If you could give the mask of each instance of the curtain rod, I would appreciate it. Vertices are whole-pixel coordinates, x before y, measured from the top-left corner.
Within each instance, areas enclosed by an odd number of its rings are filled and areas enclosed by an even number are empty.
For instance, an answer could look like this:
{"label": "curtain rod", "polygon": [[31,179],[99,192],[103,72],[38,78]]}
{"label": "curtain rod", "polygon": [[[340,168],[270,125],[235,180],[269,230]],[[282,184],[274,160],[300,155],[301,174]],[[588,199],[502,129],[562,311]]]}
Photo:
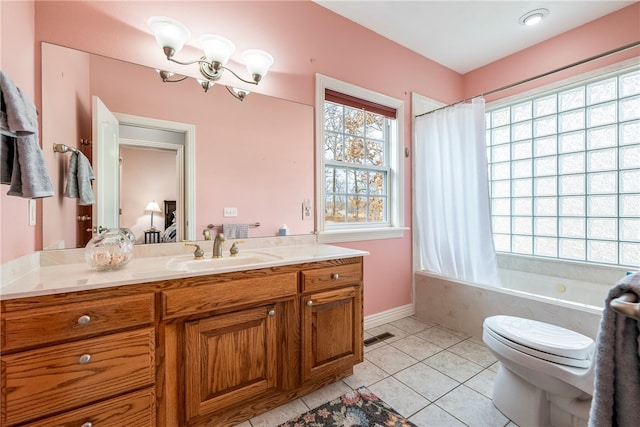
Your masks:
{"label": "curtain rod", "polygon": [[414,117],[420,117],[449,107],[455,105],[469,101],[477,97],[481,97],[503,91],[548,76],[568,69],[577,66],[623,51],[640,45],[640,41],[637,41],[602,53],[561,67],[511,84],[506,85],[501,87],[454,103],[420,114]]}

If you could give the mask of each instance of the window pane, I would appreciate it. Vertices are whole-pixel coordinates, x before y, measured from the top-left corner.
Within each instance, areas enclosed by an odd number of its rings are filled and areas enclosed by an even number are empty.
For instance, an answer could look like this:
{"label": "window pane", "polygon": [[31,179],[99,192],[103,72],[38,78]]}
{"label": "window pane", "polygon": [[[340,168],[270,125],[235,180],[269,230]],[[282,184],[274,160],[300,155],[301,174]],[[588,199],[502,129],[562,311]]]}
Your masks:
{"label": "window pane", "polygon": [[492,215],[510,215],[511,212],[510,207],[510,199],[494,199],[491,204],[492,210]]}
{"label": "window pane", "polygon": [[588,196],[587,201],[588,208],[587,209],[589,216],[596,217],[617,217],[617,196],[613,195],[607,196]]}
{"label": "window pane", "polygon": [[589,219],[587,222],[587,238],[594,239],[613,240],[617,239],[617,219]]}
{"label": "window pane", "polygon": [[513,148],[513,154],[512,158],[517,159],[530,158],[532,154],[532,144],[531,140],[525,141],[512,144]]}
{"label": "window pane", "polygon": [[512,126],[512,140],[515,141],[526,139],[530,139],[532,136],[532,126],[530,121],[526,121],[528,122],[519,123]]}
{"label": "window pane", "polygon": [[494,145],[497,144],[507,143],[510,142],[510,127],[504,127],[502,128],[493,129],[492,132],[492,141]]}
{"label": "window pane", "polygon": [[570,175],[566,176],[560,176],[560,195],[576,195],[585,194],[585,179],[584,175]]}
{"label": "window pane", "polygon": [[387,173],[380,171],[375,172],[373,171],[368,172],[369,194],[374,195],[386,195],[386,179]]}
{"label": "window pane", "polygon": [[510,223],[511,219],[509,216],[493,216],[492,226],[495,233],[510,233],[511,231]]}
{"label": "window pane", "polygon": [[620,121],[627,121],[640,118],[640,97],[636,96],[636,97],[625,99],[620,101]]}
{"label": "window pane", "polygon": [[585,163],[584,161],[585,157],[584,153],[574,153],[576,154],[571,154],[559,156],[559,170],[561,175],[579,173],[584,172]]}
{"label": "window pane", "polygon": [[617,107],[616,103],[611,103],[599,105],[593,107],[589,107],[587,111],[587,123],[589,127],[593,127],[605,125],[613,123],[617,120]]}
{"label": "window pane", "polygon": [[557,140],[555,136],[549,136],[551,137],[540,138],[534,139],[534,156],[540,156],[553,155],[557,153]]}
{"label": "window pane", "polygon": [[492,162],[496,162],[509,161],[510,159],[510,144],[504,144],[502,145],[492,146]]}
{"label": "window pane", "polygon": [[366,156],[365,163],[371,165],[377,166],[381,166],[385,165],[385,146],[384,141],[378,141],[368,140],[366,148]]}
{"label": "window pane", "polygon": [[348,222],[367,222],[367,207],[366,203],[367,199],[365,197],[355,196],[350,196],[346,199],[348,200],[347,207],[347,218]]}
{"label": "window pane", "polygon": [[325,160],[343,160],[343,152],[344,148],[343,135],[331,132],[326,132],[325,137]]}
{"label": "window pane", "polygon": [[605,150],[592,151],[588,153],[587,158],[587,167],[589,172],[611,170],[617,170],[617,149],[609,149]]}
{"label": "window pane", "polygon": [[386,216],[387,209],[386,205],[387,199],[386,197],[369,197],[369,216],[368,220],[372,222],[382,222],[386,221]]}
{"label": "window pane", "polygon": [[619,81],[620,93],[620,97],[624,97],[636,94],[640,94],[640,70],[638,71],[634,71],[627,74],[621,75]]}
{"label": "window pane", "polygon": [[384,129],[385,117],[381,115],[367,112],[366,116],[365,135],[368,138],[382,140],[384,137]]}
{"label": "window pane", "polygon": [[513,197],[526,197],[532,195],[532,179],[521,179],[513,180]]}
{"label": "window pane", "polygon": [[584,150],[584,131],[580,131],[567,134],[560,135],[560,153],[566,153]]}
{"label": "window pane", "polygon": [[623,193],[640,193],[640,170],[620,171],[621,191]]}
{"label": "window pane", "polygon": [[617,263],[617,247],[616,243],[612,242],[592,241],[588,241],[588,255],[587,259],[594,262],[613,263]]}
{"label": "window pane", "polygon": [[617,94],[617,78],[614,77],[612,78],[594,83],[587,86],[587,101],[588,105],[591,105],[611,100],[616,98]]}
{"label": "window pane", "polygon": [[559,97],[560,111],[565,111],[576,108],[584,106],[584,87],[579,87],[577,88],[562,92],[560,92]]}
{"label": "window pane", "polygon": [[348,193],[355,194],[363,194],[368,193],[368,175],[367,171],[359,170],[349,170],[347,179],[348,185]]}
{"label": "window pane", "polygon": [[511,251],[511,247],[510,243],[511,239],[510,235],[500,234],[494,234],[494,244],[496,251],[509,252]]}
{"label": "window pane", "polygon": [[588,174],[587,179],[587,191],[592,194],[613,193],[617,193],[617,174],[614,172],[609,172],[605,173],[596,173]]}
{"label": "window pane", "polygon": [[535,137],[539,137],[554,134],[557,132],[557,128],[556,123],[557,121],[555,116],[550,117],[538,119],[534,121],[534,133]]}
{"label": "window pane", "polygon": [[616,125],[593,129],[589,129],[587,133],[587,147],[590,149],[595,149],[599,148],[612,147],[616,146]]}
{"label": "window pane", "polygon": [[640,266],[640,244],[634,243],[620,243],[620,263],[623,265],[627,265],[636,267]]}
{"label": "window pane", "polygon": [[509,107],[494,111],[491,113],[492,117],[492,126],[497,127],[509,124],[510,122],[510,110]]}
{"label": "window pane", "polygon": [[364,163],[364,140],[360,138],[347,136],[345,148],[345,162],[356,163],[360,164]]}
{"label": "window pane", "polygon": [[347,107],[344,107],[345,113],[345,117],[344,130],[346,133],[358,136],[364,136],[364,111],[351,108]]}
{"label": "window pane", "polygon": [[325,122],[325,129],[331,131],[342,132],[343,128],[343,106],[339,105],[328,102],[325,105],[325,116],[324,114]]}
{"label": "window pane", "polygon": [[557,218],[535,218],[535,234],[543,236],[557,236],[557,232],[558,222]]}
{"label": "window pane", "polygon": [[532,115],[532,107],[531,100],[523,103],[512,106],[512,118],[513,122],[518,122],[531,119]]}
{"label": "window pane", "polygon": [[585,219],[581,218],[560,218],[560,223],[559,232],[561,237],[570,237],[583,238],[585,235]]}
{"label": "window pane", "polygon": [[620,195],[621,202],[620,215],[628,217],[640,217],[640,195]]}
{"label": "window pane", "polygon": [[538,117],[556,113],[557,112],[556,103],[556,95],[555,94],[542,98],[534,100],[534,113],[535,117]]}
{"label": "window pane", "polygon": [[620,167],[623,169],[640,168],[640,145],[630,147],[624,147],[620,149]]}
{"label": "window pane", "polygon": [[556,257],[558,250],[558,239],[554,238],[546,237],[535,237],[534,240],[535,247],[534,252],[535,255],[543,256]]}
{"label": "window pane", "polygon": [[502,163],[492,164],[492,179],[497,180],[505,179],[509,179],[511,176],[510,172],[511,164],[507,162]]}
{"label": "window pane", "polygon": [[557,175],[557,159],[554,155],[554,157],[544,157],[535,159],[534,163],[535,171],[535,176]]}
{"label": "window pane", "polygon": [[513,200],[513,215],[532,215],[532,198],[520,198]]}
{"label": "window pane", "polygon": [[524,160],[516,161],[512,162],[513,168],[513,178],[519,178],[528,177],[532,176],[532,162],[529,158],[529,160]]}
{"label": "window pane", "polygon": [[510,193],[511,181],[507,180],[502,181],[494,181],[492,184],[491,193],[491,197],[509,197]]}
{"label": "window pane", "polygon": [[620,128],[619,145],[628,145],[633,144],[640,143],[640,121],[635,121],[622,124],[620,124]]}
{"label": "window pane", "polygon": [[534,180],[535,184],[535,196],[555,196],[557,191],[557,179],[554,175],[553,177],[537,178]]}
{"label": "window pane", "polygon": [[560,132],[568,132],[584,128],[585,124],[584,115],[584,109],[580,109],[561,114],[558,116]]}
{"label": "window pane", "polygon": [[576,197],[560,197],[560,216],[585,216],[585,198],[580,196]]}
{"label": "window pane", "polygon": [[[635,218],[633,219],[621,219],[620,224],[621,240],[640,242],[640,219]],[[640,258],[638,261],[640,262]]]}
{"label": "window pane", "polygon": [[517,236],[513,236],[513,247],[512,251],[516,253],[527,254],[532,254],[532,237],[528,236],[519,236],[515,235]]}
{"label": "window pane", "polygon": [[532,218],[530,217],[514,217],[513,222],[513,233],[516,234],[532,235],[533,231]]}
{"label": "window pane", "polygon": [[346,198],[343,196],[338,196],[328,195],[325,199],[325,221],[332,223],[344,223],[346,220]]}
{"label": "window pane", "polygon": [[325,169],[325,191],[327,194],[332,193],[344,193],[346,190],[346,169],[342,168],[336,168],[328,166]]}
{"label": "window pane", "polygon": [[554,197],[540,197],[534,199],[535,213],[536,216],[557,216],[557,199]]}
{"label": "window pane", "polygon": [[569,259],[584,260],[586,257],[585,242],[584,240],[564,239],[560,239],[560,248],[559,252],[561,257]]}

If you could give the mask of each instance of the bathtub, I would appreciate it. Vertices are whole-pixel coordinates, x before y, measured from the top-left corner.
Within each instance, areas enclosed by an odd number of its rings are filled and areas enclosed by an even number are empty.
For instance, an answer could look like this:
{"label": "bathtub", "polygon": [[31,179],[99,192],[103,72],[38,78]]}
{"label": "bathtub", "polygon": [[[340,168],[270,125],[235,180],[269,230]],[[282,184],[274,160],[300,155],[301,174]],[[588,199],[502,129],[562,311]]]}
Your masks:
{"label": "bathtub", "polygon": [[466,333],[477,338],[482,337],[482,323],[485,318],[497,314],[502,314],[528,318],[562,326],[596,339],[604,302],[609,289],[626,273],[624,269],[555,261],[539,260],[522,257],[498,256],[502,287],[492,287],[447,278],[425,271],[416,271],[414,275],[415,291],[415,314],[418,318]]}

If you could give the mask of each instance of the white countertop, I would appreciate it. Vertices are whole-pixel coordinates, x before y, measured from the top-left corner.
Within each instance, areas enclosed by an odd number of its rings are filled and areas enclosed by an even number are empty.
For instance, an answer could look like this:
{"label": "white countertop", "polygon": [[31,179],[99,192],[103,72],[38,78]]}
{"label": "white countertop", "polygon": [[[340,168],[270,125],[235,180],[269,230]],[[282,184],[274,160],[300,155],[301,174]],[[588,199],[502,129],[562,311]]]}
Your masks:
{"label": "white countertop", "polygon": [[68,250],[76,255],[61,263],[42,263],[21,274],[11,271],[5,275],[6,269],[3,265],[2,284],[0,288],[0,299],[4,300],[68,292],[73,292],[164,280],[255,269],[344,258],[366,256],[369,252],[330,245],[294,241],[288,244],[258,246],[251,244],[245,248],[241,244],[239,255],[230,259],[228,249],[224,253],[224,259],[211,259],[209,248],[205,246],[205,258],[201,260],[193,260],[193,248],[186,250],[182,244],[173,245],[177,252],[155,256],[135,256],[128,264],[117,270],[109,271],[94,271],[86,262],[77,260],[78,250]]}

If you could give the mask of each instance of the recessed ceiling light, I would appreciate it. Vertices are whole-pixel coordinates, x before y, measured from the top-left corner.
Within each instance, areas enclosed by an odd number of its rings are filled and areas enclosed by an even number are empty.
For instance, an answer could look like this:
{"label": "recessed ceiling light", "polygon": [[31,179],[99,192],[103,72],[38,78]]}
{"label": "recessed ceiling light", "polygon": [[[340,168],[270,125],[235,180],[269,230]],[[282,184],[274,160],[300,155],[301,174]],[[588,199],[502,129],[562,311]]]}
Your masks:
{"label": "recessed ceiling light", "polygon": [[524,25],[529,26],[535,25],[541,21],[549,14],[549,10],[543,8],[539,9],[533,10],[527,13],[520,17],[519,22]]}

